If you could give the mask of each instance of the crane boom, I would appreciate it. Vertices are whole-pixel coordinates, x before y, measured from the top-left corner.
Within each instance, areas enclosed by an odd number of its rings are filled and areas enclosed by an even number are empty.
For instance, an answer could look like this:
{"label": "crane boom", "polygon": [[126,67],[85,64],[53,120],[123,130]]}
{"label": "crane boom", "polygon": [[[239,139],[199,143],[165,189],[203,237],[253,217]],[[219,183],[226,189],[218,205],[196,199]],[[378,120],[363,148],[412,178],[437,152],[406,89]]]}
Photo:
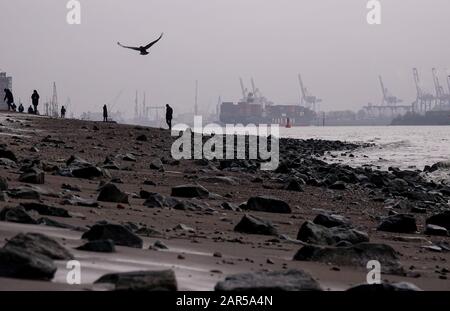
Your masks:
{"label": "crane boom", "polygon": [[383,80],[381,74],[379,77],[380,85],[382,90],[383,98],[383,102],[386,102],[387,100],[387,89],[385,88]]}
{"label": "crane boom", "polygon": [[247,98],[247,94],[242,78],[238,78],[240,79],[240,84],[243,97],[243,99],[246,99]]}

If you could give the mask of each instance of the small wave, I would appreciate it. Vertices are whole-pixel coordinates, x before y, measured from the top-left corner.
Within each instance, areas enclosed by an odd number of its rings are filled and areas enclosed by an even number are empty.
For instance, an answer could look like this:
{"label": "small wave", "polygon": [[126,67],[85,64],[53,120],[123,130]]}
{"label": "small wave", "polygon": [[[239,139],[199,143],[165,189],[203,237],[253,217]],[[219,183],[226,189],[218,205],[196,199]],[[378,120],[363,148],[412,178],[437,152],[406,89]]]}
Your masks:
{"label": "small wave", "polygon": [[412,146],[411,142],[408,140],[401,140],[399,141],[389,142],[387,143],[379,144],[380,147],[387,148],[405,147],[409,147]]}

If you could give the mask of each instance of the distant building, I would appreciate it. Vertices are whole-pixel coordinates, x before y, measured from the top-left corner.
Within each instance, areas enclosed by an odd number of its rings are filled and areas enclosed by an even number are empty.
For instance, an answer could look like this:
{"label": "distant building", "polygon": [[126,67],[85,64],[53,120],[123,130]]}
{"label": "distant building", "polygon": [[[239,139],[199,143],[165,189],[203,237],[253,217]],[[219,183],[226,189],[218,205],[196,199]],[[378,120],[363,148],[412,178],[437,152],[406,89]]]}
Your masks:
{"label": "distant building", "polygon": [[8,77],[5,72],[0,72],[0,97],[1,95],[0,102],[0,110],[7,110],[8,108],[7,104],[3,100],[5,95],[4,90],[6,88],[10,89],[12,92],[12,77]]}

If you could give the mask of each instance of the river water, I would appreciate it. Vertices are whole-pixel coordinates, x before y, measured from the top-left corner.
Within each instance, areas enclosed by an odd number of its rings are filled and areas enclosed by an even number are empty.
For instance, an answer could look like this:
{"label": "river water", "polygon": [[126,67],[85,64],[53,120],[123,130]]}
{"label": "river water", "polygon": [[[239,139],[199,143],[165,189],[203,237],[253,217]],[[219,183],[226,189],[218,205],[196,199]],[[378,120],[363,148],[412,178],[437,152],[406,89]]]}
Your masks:
{"label": "river water", "polygon": [[380,126],[378,127],[308,127],[280,128],[280,136],[284,137],[304,139],[312,138],[316,139],[335,140],[362,143],[373,143],[376,147],[364,148],[351,153],[356,157],[341,156],[338,152],[336,159],[327,155],[326,161],[346,163],[355,166],[368,164],[381,169],[387,169],[390,165],[403,169],[417,168],[422,170],[425,165],[431,165],[437,162],[450,160],[450,126]]}

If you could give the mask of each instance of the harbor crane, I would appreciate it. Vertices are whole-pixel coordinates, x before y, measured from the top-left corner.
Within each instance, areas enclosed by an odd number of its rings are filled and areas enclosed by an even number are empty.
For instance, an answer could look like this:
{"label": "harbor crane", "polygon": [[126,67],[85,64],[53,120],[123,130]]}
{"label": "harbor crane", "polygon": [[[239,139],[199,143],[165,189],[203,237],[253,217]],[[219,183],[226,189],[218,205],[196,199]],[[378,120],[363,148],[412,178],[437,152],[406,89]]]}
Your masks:
{"label": "harbor crane", "polygon": [[432,68],[432,73],[433,81],[435,88],[435,92],[436,106],[442,108],[442,106],[446,104],[448,100],[448,94],[446,94],[443,87],[440,83],[436,68]]}
{"label": "harbor crane", "polygon": [[308,93],[308,89],[305,87],[300,73],[298,77],[301,94],[301,105],[306,107],[314,111],[316,111],[318,103],[322,102],[322,99],[318,98],[315,96],[313,96]]}
{"label": "harbor crane", "polygon": [[248,94],[247,96],[248,91],[246,87],[245,89],[244,83],[242,78],[238,78],[240,79],[240,83],[242,95],[244,97],[242,97],[244,100],[247,99],[247,98]]}
{"label": "harbor crane", "polygon": [[395,106],[399,103],[403,102],[403,101],[395,96],[391,95],[390,95],[388,90],[385,86],[381,74],[379,77],[380,84],[382,91],[383,98],[382,101],[383,105],[390,106]]}
{"label": "harbor crane", "polygon": [[416,101],[412,104],[413,106],[413,110],[416,112],[424,113],[427,111],[431,110],[432,104],[435,99],[434,95],[428,92],[424,91],[420,78],[419,73],[417,68],[413,68],[413,75],[417,93]]}

